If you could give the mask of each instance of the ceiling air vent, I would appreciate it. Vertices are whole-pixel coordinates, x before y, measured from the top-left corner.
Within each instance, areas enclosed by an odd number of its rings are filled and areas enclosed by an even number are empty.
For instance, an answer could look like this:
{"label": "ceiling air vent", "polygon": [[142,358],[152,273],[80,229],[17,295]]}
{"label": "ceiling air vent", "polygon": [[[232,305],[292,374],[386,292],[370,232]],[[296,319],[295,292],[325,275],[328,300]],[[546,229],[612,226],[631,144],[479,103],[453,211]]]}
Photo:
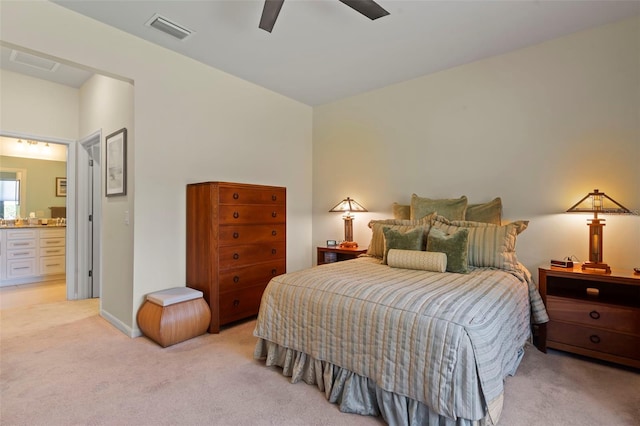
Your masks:
{"label": "ceiling air vent", "polygon": [[154,28],[180,40],[184,40],[190,36],[194,33],[193,31],[188,29],[183,26],[171,21],[165,17],[155,14],[144,24]]}
{"label": "ceiling air vent", "polygon": [[14,62],[18,64],[24,65],[41,70],[50,72],[54,72],[60,67],[60,63],[51,60],[46,58],[30,54],[22,51],[12,50],[10,56],[10,61]]}

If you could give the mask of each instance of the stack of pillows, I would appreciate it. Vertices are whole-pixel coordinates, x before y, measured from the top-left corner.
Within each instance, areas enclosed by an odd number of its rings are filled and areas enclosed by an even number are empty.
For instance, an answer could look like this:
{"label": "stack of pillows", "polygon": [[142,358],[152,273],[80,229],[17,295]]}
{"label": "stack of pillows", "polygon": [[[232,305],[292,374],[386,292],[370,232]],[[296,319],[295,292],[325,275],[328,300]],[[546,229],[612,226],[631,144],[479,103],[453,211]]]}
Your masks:
{"label": "stack of pillows", "polygon": [[456,199],[430,199],[412,194],[410,205],[393,204],[394,219],[370,221],[369,226],[373,230],[372,238],[367,254],[382,259],[383,263],[393,267],[441,272],[469,273],[469,266],[498,268],[508,271],[520,271],[515,249],[517,236],[528,227],[528,221],[517,221],[502,225],[502,205],[500,197],[484,204],[469,204],[466,195]]}

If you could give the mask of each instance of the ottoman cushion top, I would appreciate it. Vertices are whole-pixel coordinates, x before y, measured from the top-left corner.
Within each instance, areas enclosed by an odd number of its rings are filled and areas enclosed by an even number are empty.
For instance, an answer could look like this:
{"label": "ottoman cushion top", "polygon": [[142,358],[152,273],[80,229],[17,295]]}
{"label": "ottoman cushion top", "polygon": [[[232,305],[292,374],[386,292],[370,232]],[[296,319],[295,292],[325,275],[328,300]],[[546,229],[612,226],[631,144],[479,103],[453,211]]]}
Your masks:
{"label": "ottoman cushion top", "polygon": [[166,306],[203,297],[203,292],[187,287],[175,287],[168,289],[151,293],[146,296],[147,300],[161,306]]}

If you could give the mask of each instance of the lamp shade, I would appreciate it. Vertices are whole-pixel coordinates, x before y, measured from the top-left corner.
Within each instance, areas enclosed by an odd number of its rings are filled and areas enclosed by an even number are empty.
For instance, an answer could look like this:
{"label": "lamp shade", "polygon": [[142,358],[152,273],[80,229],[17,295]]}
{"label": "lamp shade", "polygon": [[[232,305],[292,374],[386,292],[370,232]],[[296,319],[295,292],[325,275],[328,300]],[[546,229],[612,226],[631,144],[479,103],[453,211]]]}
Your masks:
{"label": "lamp shade", "polygon": [[333,207],[329,212],[367,212],[367,209],[365,208],[354,200],[349,197],[346,198]]}
{"label": "lamp shade", "polygon": [[596,189],[588,194],[567,210],[567,212],[578,213],[625,214],[629,214],[632,212],[613,199],[597,189]]}

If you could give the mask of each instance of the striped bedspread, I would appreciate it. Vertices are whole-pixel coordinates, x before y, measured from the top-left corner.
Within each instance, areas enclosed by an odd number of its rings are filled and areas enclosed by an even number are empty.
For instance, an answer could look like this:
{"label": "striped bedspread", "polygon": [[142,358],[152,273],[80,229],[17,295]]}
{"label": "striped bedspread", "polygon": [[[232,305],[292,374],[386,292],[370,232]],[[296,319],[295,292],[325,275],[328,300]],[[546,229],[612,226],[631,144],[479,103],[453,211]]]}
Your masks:
{"label": "striped bedspread", "polygon": [[[503,382],[506,375],[514,372],[522,356],[522,349],[530,334],[531,303],[530,294],[537,294],[535,287],[526,277],[496,269],[476,268],[468,274],[441,273],[392,268],[374,258],[362,257],[353,260],[324,265],[275,277],[265,290],[254,334],[259,338],[308,354],[318,360],[326,361],[371,379],[381,388],[420,401],[441,415],[454,419],[459,418],[477,420],[489,417],[489,423],[496,423],[502,410]],[[546,314],[538,305],[536,322],[544,322]],[[541,304],[541,300],[534,300],[534,305]]]}

